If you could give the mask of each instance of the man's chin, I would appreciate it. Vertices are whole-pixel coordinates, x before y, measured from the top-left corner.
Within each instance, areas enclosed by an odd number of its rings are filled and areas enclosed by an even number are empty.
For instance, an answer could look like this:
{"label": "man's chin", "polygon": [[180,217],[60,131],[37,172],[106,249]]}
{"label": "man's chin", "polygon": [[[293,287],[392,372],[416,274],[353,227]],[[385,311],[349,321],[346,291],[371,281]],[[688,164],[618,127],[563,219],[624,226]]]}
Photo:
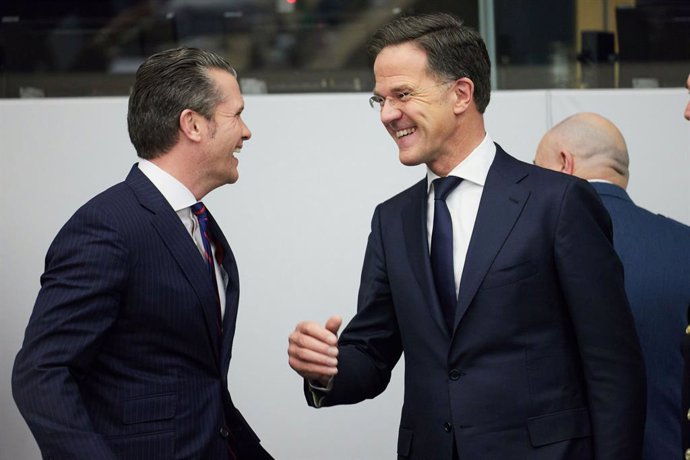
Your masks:
{"label": "man's chin", "polygon": [[419,158],[403,151],[399,151],[399,160],[403,165],[408,166],[416,166],[422,163]]}
{"label": "man's chin", "polygon": [[239,178],[239,171],[235,168],[233,168],[226,177],[226,184],[233,184],[237,182]]}

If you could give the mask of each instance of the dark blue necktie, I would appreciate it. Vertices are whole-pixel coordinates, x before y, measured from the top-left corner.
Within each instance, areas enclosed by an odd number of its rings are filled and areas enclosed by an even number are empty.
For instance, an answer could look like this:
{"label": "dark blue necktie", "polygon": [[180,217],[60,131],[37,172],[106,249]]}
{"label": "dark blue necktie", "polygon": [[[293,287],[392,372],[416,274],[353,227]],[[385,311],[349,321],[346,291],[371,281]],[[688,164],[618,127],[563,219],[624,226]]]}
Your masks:
{"label": "dark blue necktie", "polygon": [[[222,324],[220,304],[220,300],[218,292],[218,287],[212,249],[211,246],[211,233],[209,229],[209,215],[207,210],[202,202],[199,202],[191,206],[192,211],[198,220],[201,237],[204,248],[204,252],[203,256],[216,294],[217,312],[217,326],[219,335],[222,334]],[[223,262],[219,260],[219,265]],[[216,254],[220,254],[218,250]]]}
{"label": "dark blue necktie", "polygon": [[449,193],[461,183],[462,179],[454,176],[443,177],[433,180],[434,192],[434,215],[430,257],[436,290],[449,331],[452,331],[454,321],[457,298],[454,276],[453,249],[453,231],[451,217],[445,200]]}

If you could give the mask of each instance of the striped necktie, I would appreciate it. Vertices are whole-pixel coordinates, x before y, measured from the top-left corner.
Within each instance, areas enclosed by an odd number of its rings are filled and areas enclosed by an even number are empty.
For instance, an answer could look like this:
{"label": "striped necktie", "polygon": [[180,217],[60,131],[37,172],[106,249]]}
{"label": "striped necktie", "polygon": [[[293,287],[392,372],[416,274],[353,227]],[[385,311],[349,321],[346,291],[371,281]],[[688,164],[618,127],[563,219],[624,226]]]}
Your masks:
{"label": "striped necktie", "polygon": [[[205,206],[201,201],[191,206],[191,210],[198,220],[201,237],[204,249],[203,257],[206,263],[208,272],[214,288],[217,306],[217,327],[219,335],[222,335],[222,321],[220,304],[220,300],[218,292],[218,285],[216,277],[216,271],[213,256],[212,246],[211,245],[212,235],[209,228],[209,215]],[[222,251],[219,251],[218,245],[216,245],[216,252],[217,258],[220,258]],[[222,259],[217,262],[222,265]]]}

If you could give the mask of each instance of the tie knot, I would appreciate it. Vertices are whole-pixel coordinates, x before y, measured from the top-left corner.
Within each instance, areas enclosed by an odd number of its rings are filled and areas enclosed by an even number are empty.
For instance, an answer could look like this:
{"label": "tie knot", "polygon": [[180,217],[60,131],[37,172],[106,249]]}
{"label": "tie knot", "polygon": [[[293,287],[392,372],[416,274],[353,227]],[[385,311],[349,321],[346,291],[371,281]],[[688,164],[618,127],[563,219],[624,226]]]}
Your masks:
{"label": "tie knot", "polygon": [[195,216],[200,217],[206,217],[207,213],[207,211],[203,202],[198,202],[191,206],[191,209]]}
{"label": "tie knot", "polygon": [[433,181],[434,190],[435,194],[435,200],[445,200],[449,193],[461,183],[462,179],[456,176],[448,176],[446,177],[438,178]]}

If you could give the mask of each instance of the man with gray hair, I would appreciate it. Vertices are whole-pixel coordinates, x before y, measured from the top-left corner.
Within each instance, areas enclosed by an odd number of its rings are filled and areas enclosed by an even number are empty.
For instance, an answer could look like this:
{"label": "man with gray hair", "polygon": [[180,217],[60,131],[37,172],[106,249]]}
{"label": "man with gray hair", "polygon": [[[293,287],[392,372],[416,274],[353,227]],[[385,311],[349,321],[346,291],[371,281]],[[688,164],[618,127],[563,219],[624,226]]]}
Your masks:
{"label": "man with gray hair", "polygon": [[669,218],[650,212],[636,205],[626,192],[629,179],[629,156],[623,135],[611,121],[595,113],[579,113],[563,120],[547,132],[539,144],[535,158],[536,165],[589,180],[600,196],[613,221],[614,247],[623,262],[625,273],[625,285],[645,359],[647,380],[647,413],[643,450],[644,460],[662,460],[680,458],[681,430],[679,409],[681,402],[682,360],[680,349],[682,334],[686,324],[686,313],[690,300],[690,228]]}
{"label": "man with gray hair", "polygon": [[238,309],[239,283],[236,263],[229,245],[216,222],[200,200],[215,188],[239,180],[237,155],[251,134],[241,117],[244,105],[235,72],[227,61],[214,53],[192,48],[179,48],[154,54],[139,67],[129,101],[128,122],[130,138],[140,159],[124,180],[83,205],[58,233],[48,252],[38,297],[13,369],[12,384],[14,397],[36,440],[44,458],[72,460],[168,460],[173,459],[262,460],[271,458],[233,403],[228,390],[228,371]]}

